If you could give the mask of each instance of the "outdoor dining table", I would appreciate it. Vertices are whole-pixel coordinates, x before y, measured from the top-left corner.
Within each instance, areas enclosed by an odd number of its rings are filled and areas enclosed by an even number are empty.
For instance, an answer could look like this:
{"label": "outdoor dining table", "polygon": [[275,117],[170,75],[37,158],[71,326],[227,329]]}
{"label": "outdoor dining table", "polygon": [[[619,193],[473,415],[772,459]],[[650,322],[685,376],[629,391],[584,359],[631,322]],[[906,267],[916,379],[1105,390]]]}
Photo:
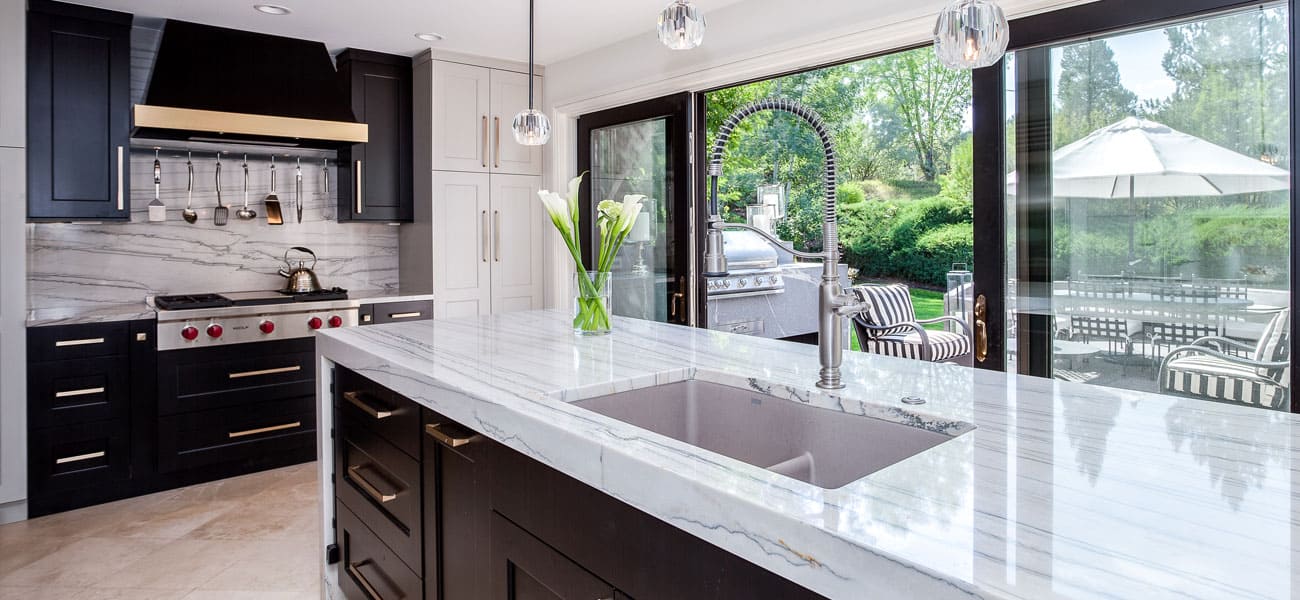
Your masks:
{"label": "outdoor dining table", "polygon": [[1053,291],[1053,301],[1055,313],[1072,316],[1104,318],[1148,322],[1177,323],[1206,323],[1208,318],[1243,314],[1254,302],[1246,298],[1218,296],[1186,296],[1170,295],[1147,292],[1134,292],[1118,296],[1095,296],[1072,294],[1070,290],[1062,289]]}

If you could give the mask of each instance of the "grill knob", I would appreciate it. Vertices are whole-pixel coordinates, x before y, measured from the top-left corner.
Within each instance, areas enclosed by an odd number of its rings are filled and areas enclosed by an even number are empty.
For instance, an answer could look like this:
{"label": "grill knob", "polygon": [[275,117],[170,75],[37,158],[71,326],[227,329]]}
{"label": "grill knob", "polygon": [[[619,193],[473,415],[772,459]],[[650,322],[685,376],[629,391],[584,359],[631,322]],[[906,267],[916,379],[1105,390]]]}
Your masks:
{"label": "grill knob", "polygon": [[731,286],[731,281],[729,280],[724,280],[722,283],[722,287],[725,289],[729,289]]}
{"label": "grill knob", "polygon": [[738,280],[737,285],[739,288],[743,288],[747,286],[748,282],[747,280],[742,278]]}
{"label": "grill knob", "polygon": [[181,335],[185,340],[192,341],[198,338],[199,333],[198,329],[192,326],[185,326],[181,331]]}
{"label": "grill knob", "polygon": [[259,328],[262,333],[267,334],[271,334],[275,329],[275,325],[272,321],[264,320],[259,324]]}
{"label": "grill knob", "polygon": [[343,324],[343,320],[339,315],[334,315],[329,318],[328,324],[331,328],[335,328],[339,327]]}
{"label": "grill knob", "polygon": [[310,329],[314,330],[318,329],[322,326],[323,322],[319,317],[311,317],[308,322],[308,325]]}
{"label": "grill knob", "polygon": [[778,277],[774,275],[773,275],[769,277],[769,280],[772,285],[776,285],[778,282]]}
{"label": "grill knob", "polygon": [[220,338],[224,331],[222,326],[218,324],[212,324],[207,327],[206,331],[208,335],[212,338]]}

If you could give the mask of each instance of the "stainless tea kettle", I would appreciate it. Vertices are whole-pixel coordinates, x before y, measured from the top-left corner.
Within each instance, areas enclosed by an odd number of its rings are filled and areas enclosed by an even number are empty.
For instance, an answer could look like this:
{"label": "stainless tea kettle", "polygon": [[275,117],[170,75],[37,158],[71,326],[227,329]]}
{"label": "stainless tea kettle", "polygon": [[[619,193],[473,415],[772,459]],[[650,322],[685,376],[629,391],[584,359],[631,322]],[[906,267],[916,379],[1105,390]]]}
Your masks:
{"label": "stainless tea kettle", "polygon": [[[319,281],[313,270],[317,262],[317,258],[313,251],[304,247],[293,247],[286,251],[284,260],[286,265],[290,270],[280,269],[279,274],[288,279],[285,287],[281,292],[288,293],[313,293],[322,290]],[[304,266],[304,261],[299,261],[296,269],[288,258],[289,252],[295,250],[311,255],[314,264],[309,268]]]}

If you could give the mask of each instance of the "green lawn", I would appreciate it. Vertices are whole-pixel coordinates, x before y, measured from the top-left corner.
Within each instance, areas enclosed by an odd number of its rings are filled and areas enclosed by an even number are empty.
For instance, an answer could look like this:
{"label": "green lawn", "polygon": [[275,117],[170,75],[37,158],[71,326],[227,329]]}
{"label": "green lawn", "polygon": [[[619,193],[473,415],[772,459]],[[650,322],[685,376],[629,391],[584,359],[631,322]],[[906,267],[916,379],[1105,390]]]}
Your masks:
{"label": "green lawn", "polygon": [[[917,320],[926,320],[943,316],[943,293],[941,292],[911,288],[910,291]],[[851,334],[851,349],[858,352],[860,348],[855,334]],[[936,330],[943,330],[943,324],[925,325],[925,329]]]}

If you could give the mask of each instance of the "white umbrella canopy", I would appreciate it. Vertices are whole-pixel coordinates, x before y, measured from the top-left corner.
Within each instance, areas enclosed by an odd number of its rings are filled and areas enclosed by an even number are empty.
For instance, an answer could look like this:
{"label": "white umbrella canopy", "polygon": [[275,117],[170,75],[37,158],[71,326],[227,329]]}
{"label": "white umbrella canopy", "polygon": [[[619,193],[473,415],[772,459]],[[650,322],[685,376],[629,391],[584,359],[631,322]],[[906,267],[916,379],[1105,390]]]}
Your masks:
{"label": "white umbrella canopy", "polygon": [[[1093,132],[1087,136],[1056,151],[1053,155],[1053,196],[1058,197],[1083,198],[1140,198],[1218,196],[1284,190],[1289,188],[1290,175],[1287,171],[1153,121],[1131,117]],[[1017,177],[1015,171],[1008,176],[1008,193],[1015,194]]]}

